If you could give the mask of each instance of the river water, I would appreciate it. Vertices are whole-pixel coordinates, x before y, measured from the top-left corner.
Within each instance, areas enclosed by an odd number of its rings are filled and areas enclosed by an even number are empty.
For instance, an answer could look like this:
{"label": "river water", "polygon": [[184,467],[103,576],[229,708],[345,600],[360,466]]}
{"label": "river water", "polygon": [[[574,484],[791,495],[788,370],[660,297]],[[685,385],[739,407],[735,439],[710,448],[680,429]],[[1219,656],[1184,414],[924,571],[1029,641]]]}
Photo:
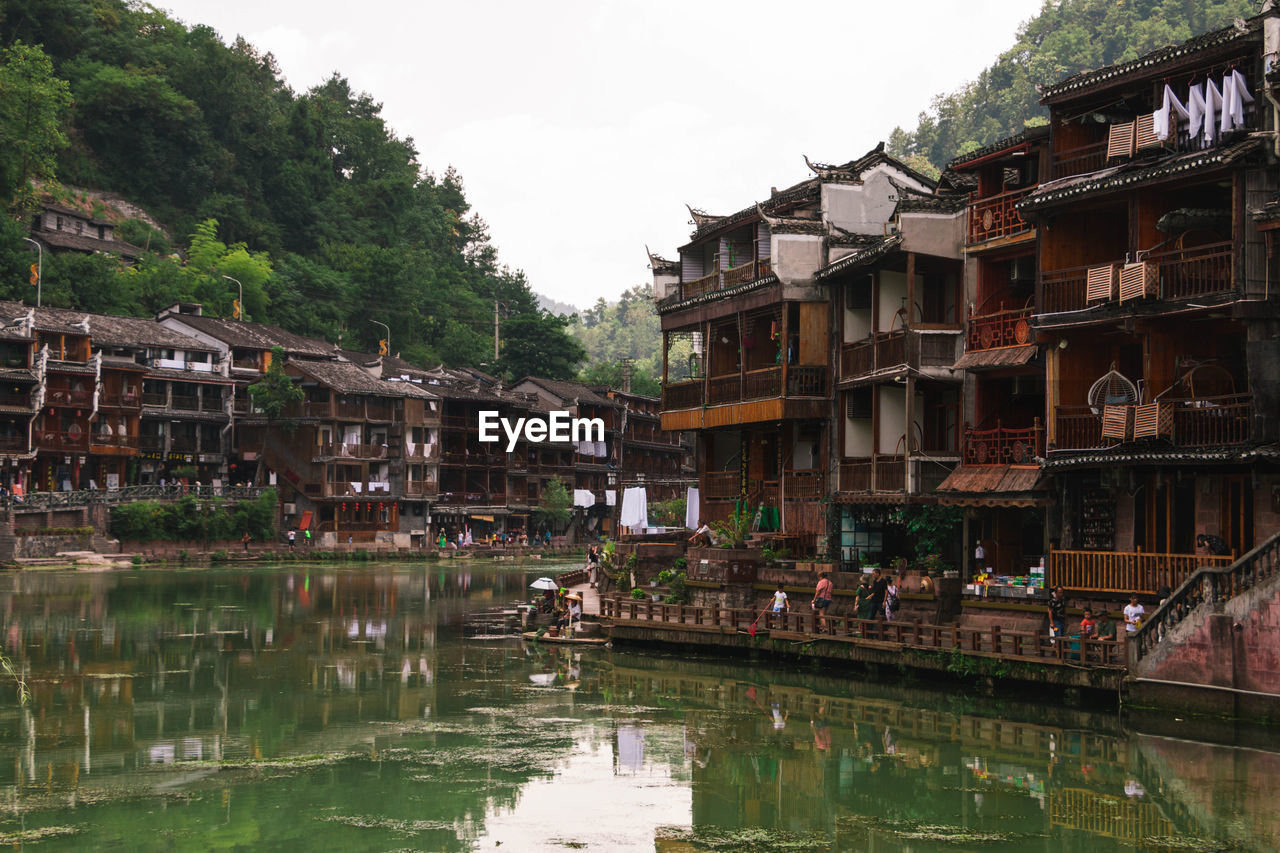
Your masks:
{"label": "river water", "polygon": [[542,561],[520,564],[457,560],[440,563],[320,564],[307,567],[11,574],[0,577],[4,643],[31,691],[25,705],[9,677],[0,696],[0,841],[41,850],[366,850],[641,851],[1222,850],[1280,849],[1280,763],[1277,753],[1126,732],[1116,714],[1073,710],[1023,697],[993,699],[917,681],[869,682],[850,672],[742,660],[721,661],[626,649],[568,649],[507,639],[477,617],[521,599],[531,579],[569,567]]}

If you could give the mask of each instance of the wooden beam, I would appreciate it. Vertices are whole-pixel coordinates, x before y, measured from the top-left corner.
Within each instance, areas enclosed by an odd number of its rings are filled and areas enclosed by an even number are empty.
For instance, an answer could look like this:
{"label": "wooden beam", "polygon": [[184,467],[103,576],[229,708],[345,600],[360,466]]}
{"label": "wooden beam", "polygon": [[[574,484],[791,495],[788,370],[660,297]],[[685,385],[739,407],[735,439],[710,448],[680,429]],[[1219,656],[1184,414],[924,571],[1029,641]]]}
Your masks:
{"label": "wooden beam", "polygon": [[908,252],[906,256],[906,274],[907,302],[904,323],[905,328],[911,328],[915,318],[916,290],[915,274],[916,256],[915,252]]}

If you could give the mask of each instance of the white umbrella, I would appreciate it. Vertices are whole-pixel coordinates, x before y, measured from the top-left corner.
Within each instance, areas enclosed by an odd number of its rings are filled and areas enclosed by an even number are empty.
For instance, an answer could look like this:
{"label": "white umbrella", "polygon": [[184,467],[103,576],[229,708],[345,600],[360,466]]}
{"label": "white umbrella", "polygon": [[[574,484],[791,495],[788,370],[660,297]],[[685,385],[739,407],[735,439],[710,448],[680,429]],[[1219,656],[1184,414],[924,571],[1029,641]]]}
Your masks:
{"label": "white umbrella", "polygon": [[554,579],[543,577],[536,580],[529,585],[531,589],[546,590],[555,590],[560,587]]}

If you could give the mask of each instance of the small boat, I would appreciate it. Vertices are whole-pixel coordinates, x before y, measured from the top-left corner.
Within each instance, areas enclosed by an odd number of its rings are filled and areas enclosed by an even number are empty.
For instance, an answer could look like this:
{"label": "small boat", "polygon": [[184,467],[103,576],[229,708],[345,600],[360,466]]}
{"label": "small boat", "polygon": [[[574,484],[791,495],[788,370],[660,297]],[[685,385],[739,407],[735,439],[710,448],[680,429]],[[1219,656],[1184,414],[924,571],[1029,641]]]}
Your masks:
{"label": "small boat", "polygon": [[571,637],[553,636],[544,633],[541,637],[535,632],[525,632],[521,635],[525,640],[559,644],[600,646],[610,643],[609,639],[604,637]]}

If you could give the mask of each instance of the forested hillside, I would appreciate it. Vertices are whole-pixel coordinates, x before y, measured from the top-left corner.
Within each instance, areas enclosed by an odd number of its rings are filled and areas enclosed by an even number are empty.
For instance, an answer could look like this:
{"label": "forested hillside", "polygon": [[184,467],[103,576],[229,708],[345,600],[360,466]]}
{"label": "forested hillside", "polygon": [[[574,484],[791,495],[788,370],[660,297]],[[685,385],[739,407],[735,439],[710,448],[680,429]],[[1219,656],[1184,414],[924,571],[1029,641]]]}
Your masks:
{"label": "forested hillside", "polygon": [[662,369],[660,324],[650,285],[640,285],[625,291],[617,302],[611,303],[600,297],[591,308],[580,313],[570,330],[573,335],[585,348],[590,365],[584,372],[584,380],[592,384],[620,385],[622,376],[622,360],[632,360],[632,387],[635,392],[657,395]]}
{"label": "forested hillside", "polygon": [[7,297],[29,297],[21,224],[34,210],[29,178],[110,191],[147,209],[164,227],[184,258],[169,257],[170,241],[137,220],[117,223],[121,237],[154,250],[126,272],[106,257],[59,255],[45,259],[45,304],[145,315],[177,299],[198,299],[213,313],[230,315],[235,292],[223,274],[242,281],[247,317],[370,350],[381,335],[373,320],[389,324],[393,348],[417,363],[481,364],[492,361],[494,300],[501,302],[511,351],[500,366],[517,373],[541,370],[530,353],[555,352],[554,372],[574,372],[583,353],[565,331],[568,319],[542,312],[523,274],[499,266],[483,220],[469,206],[461,176],[419,163],[412,139],[398,137],[383,121],[378,103],[337,75],[307,92],[294,92],[284,83],[271,55],[239,40],[228,46],[209,27],[186,27],[147,5],[116,0],[5,0],[0,9],[0,140],[0,197],[11,212],[0,227],[0,293]]}
{"label": "forested hillside", "polygon": [[1250,17],[1260,9],[1259,0],[1045,0],[1040,13],[1020,29],[1016,42],[975,80],[950,93],[937,96],[927,111],[921,112],[915,130],[895,129],[889,139],[889,151],[901,157],[917,157],[939,168],[958,155],[1020,131],[1028,120],[1045,118],[1034,86],[1051,84],[1074,73],[1135,58],[1155,48],[1185,40],[1197,34],[1230,24],[1234,17]]}

